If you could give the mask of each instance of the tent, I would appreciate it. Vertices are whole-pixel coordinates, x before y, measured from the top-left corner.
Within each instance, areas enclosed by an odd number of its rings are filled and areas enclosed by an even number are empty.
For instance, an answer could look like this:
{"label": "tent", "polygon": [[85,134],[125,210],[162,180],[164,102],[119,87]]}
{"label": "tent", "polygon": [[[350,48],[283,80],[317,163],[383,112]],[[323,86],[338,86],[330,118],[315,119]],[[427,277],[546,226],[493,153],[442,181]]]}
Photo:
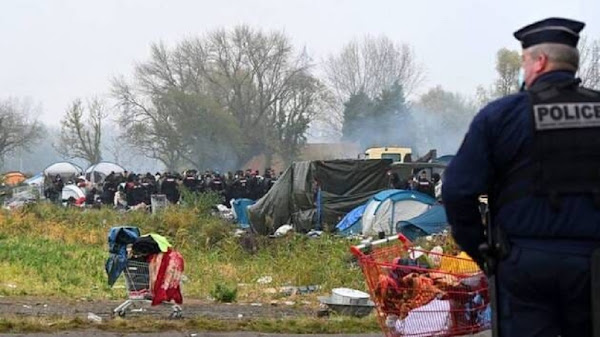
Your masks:
{"label": "tent", "polygon": [[26,178],[24,174],[20,172],[16,171],[11,171],[13,172],[8,172],[4,175],[3,180],[6,185],[11,186],[15,186],[20,184],[26,180]]}
{"label": "tent", "polygon": [[431,208],[431,206],[436,204],[436,200],[428,195],[414,191],[389,189],[378,193],[367,203],[362,219],[363,235],[378,235],[379,232],[383,232],[387,235],[391,235],[395,234],[395,226],[398,222],[414,218],[424,213]]}
{"label": "tent", "polygon": [[81,200],[82,198],[85,199],[85,194],[82,189],[81,189],[75,185],[67,185],[63,187],[62,192],[61,200],[65,201],[71,198],[72,197],[76,200]]}
{"label": "tent", "polygon": [[44,182],[44,175],[41,173],[38,174],[24,181],[23,183],[27,185],[39,186],[43,186]]}
{"label": "tent", "polygon": [[119,165],[115,163],[109,162],[102,162],[89,166],[85,172],[85,176],[86,180],[94,184],[102,183],[108,175],[112,172],[119,173],[124,175],[125,169]]}
{"label": "tent", "polygon": [[366,208],[366,204],[357,207],[348,213],[336,226],[336,230],[338,234],[345,236],[362,233],[362,217]]}
{"label": "tent", "polygon": [[365,203],[376,193],[386,188],[388,184],[387,172],[392,160],[328,160],[326,161],[306,161],[293,163],[275,183],[268,193],[247,209],[252,229],[257,233],[265,235],[273,234],[278,227],[285,224],[293,224],[297,232],[305,232],[326,225],[334,226],[349,212],[356,207]]}
{"label": "tent", "polygon": [[231,201],[232,210],[237,224],[242,228],[246,228],[250,227],[250,224],[247,213],[247,208],[256,202],[254,200],[243,198],[235,199]]}
{"label": "tent", "polygon": [[404,221],[402,221],[396,224],[396,232],[404,234],[409,239],[412,241],[419,237],[441,232],[449,227],[447,219],[445,209],[443,205],[434,205],[424,213],[414,218]]}
{"label": "tent", "polygon": [[74,179],[82,174],[82,169],[78,166],[72,163],[68,162],[58,162],[49,166],[43,170],[43,176],[53,178],[57,175],[60,175],[63,181],[66,182],[70,179]]}

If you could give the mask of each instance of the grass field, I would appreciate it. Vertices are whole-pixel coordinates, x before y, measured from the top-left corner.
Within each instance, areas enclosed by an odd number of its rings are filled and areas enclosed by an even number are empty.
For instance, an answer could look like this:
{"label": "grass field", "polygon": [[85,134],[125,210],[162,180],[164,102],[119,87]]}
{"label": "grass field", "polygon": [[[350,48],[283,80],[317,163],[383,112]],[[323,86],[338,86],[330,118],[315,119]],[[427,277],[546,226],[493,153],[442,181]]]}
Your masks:
{"label": "grass field", "polygon": [[[349,241],[328,236],[312,239],[299,235],[276,239],[260,238],[249,239],[250,244],[240,244],[240,239],[232,235],[233,226],[209,214],[210,207],[214,202],[214,198],[208,195],[195,198],[183,206],[170,207],[162,213],[155,215],[139,212],[119,213],[110,209],[86,210],[60,207],[48,204],[40,204],[28,206],[18,211],[0,213],[0,295],[20,295],[99,299],[122,299],[125,291],[122,287],[111,288],[107,286],[104,264],[108,256],[107,245],[107,232],[114,225],[134,225],[139,227],[143,233],[155,232],[166,236],[185,258],[185,273],[188,279],[184,286],[184,297],[206,299],[218,284],[237,289],[237,300],[245,302],[253,301],[266,302],[283,296],[271,290],[280,286],[322,285],[320,294],[328,293],[331,288],[342,286],[365,290],[362,272],[350,263]],[[268,284],[260,284],[255,281],[264,276],[270,276],[273,281]],[[255,247],[253,251],[243,248],[249,246]],[[312,300],[319,294],[312,294]]]}

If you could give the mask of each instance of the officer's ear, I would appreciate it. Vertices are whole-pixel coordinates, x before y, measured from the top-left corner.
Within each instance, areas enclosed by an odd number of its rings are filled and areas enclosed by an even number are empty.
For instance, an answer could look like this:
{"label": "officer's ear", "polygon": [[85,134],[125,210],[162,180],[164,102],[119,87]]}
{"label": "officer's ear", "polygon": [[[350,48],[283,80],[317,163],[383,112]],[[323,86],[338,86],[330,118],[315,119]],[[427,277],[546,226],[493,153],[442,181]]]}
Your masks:
{"label": "officer's ear", "polygon": [[544,53],[539,53],[534,61],[533,68],[536,73],[540,73],[548,69],[549,64],[548,55]]}

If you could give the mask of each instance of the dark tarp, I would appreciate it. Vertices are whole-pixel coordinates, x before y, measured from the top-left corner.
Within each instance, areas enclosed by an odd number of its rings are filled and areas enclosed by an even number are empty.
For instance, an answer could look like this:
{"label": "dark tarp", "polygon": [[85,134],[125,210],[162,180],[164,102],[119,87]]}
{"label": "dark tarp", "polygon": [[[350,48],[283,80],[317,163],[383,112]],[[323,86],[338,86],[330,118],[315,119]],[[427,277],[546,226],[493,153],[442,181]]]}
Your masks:
{"label": "dark tarp", "polygon": [[[274,233],[278,226],[287,223],[291,215],[291,200],[290,196],[292,191],[292,178],[293,172],[292,167],[289,167],[277,180],[267,194],[260,199],[253,205],[248,208],[248,214],[251,227],[254,231],[260,234],[266,235]],[[275,229],[274,224],[279,224]]]}
{"label": "dark tarp", "polygon": [[[297,231],[304,232],[320,226],[319,219],[321,223],[331,227],[338,223],[344,215],[356,207],[367,202],[372,195],[388,187],[388,181],[387,172],[392,160],[331,160],[327,161],[299,162],[292,164],[276,182],[269,192],[248,209],[251,226],[255,232],[265,235],[272,234],[280,226],[291,222]],[[317,201],[320,192],[321,206]]]}

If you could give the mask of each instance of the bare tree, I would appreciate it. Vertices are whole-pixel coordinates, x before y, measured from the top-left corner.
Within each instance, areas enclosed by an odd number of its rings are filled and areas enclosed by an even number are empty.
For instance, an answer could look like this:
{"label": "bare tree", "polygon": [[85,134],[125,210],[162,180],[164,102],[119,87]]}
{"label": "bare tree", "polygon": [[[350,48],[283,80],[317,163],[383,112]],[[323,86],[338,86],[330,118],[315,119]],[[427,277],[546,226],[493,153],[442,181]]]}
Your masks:
{"label": "bare tree", "polygon": [[[137,135],[128,132],[129,138],[141,136],[144,132],[149,133],[139,145],[147,150],[165,148],[158,156],[164,158],[167,152],[190,164],[198,166],[217,148],[239,158],[239,165],[256,154],[265,153],[268,157],[274,151],[281,151],[281,127],[286,128],[285,134],[294,133],[287,139],[297,139],[296,147],[301,145],[308,124],[313,117],[318,100],[325,89],[310,73],[310,60],[305,53],[295,54],[289,38],[280,32],[265,33],[246,26],[239,26],[229,30],[216,30],[201,37],[185,40],[171,51],[161,44],[152,45],[152,59],[136,67],[134,84],[130,85],[122,81],[115,81],[114,92],[121,105],[121,125],[127,129],[136,126],[141,131]],[[299,104],[300,99],[309,105]],[[163,131],[158,132],[159,124]]]}
{"label": "bare tree", "polygon": [[413,50],[406,44],[399,44],[382,35],[378,37],[366,36],[361,40],[353,40],[343,47],[340,53],[336,55],[330,55],[324,63],[325,76],[337,97],[343,102],[350,96],[363,92],[373,98],[396,83],[400,84],[403,88],[405,95],[409,96],[423,80],[423,68],[418,64]]}
{"label": "bare tree", "polygon": [[415,54],[409,45],[397,43],[382,35],[378,37],[366,36],[361,39],[356,39],[346,44],[338,54],[330,55],[324,62],[323,67],[325,78],[337,101],[337,107],[334,115],[322,116],[322,123],[330,123],[331,128],[340,131],[343,123],[343,105],[350,97],[364,92],[369,98],[373,99],[382,92],[390,87],[395,83],[401,85],[406,96],[409,97],[422,82],[424,78],[424,72],[422,66],[417,62]]}
{"label": "bare tree", "polygon": [[6,155],[11,154],[18,150],[23,149],[27,150],[31,146],[37,142],[43,136],[43,127],[32,115],[32,107],[31,103],[13,98],[0,101],[0,160]]}
{"label": "bare tree", "polygon": [[151,94],[146,99],[142,90],[136,91],[122,79],[114,79],[113,84],[113,95],[117,100],[120,113],[119,118],[119,125],[123,129],[122,140],[139,152],[150,158],[156,159],[163,163],[169,171],[173,171],[177,169],[181,159],[179,151],[183,146],[181,134],[177,130],[172,117],[161,102],[157,95]]}
{"label": "bare tree", "polygon": [[102,128],[103,122],[107,117],[104,104],[100,99],[94,98],[87,103],[87,114],[81,99],[74,100],[66,112],[61,122],[61,135],[58,143],[55,147],[58,152],[62,155],[71,158],[77,158],[85,160],[92,164],[100,162],[102,158],[101,144],[102,138]]}
{"label": "bare tree", "polygon": [[600,90],[600,39],[592,40],[587,37],[583,37],[579,43],[580,59],[580,67],[578,75],[582,80],[582,85],[589,88]]}

